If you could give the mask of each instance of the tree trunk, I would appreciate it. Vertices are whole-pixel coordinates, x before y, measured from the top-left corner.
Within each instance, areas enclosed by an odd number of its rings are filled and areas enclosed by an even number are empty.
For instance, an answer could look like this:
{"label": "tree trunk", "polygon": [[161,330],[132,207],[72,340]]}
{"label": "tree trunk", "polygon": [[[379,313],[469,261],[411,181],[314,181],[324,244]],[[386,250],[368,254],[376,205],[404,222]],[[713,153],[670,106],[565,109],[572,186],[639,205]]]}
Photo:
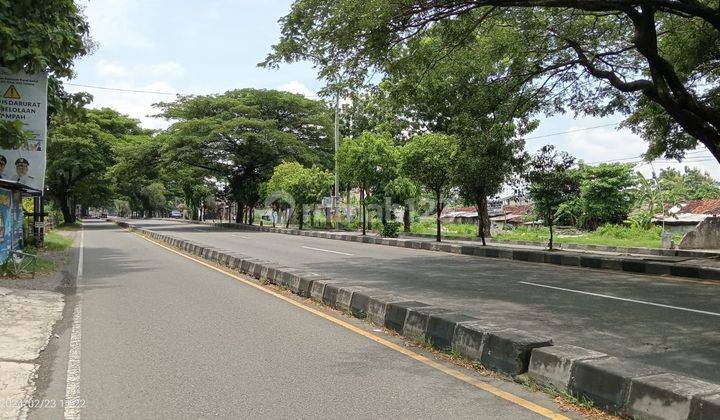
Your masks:
{"label": "tree trunk", "polygon": [[254,206],[250,206],[248,211],[249,225],[253,225],[254,223]]}
{"label": "tree trunk", "polygon": [[351,220],[351,212],[350,193],[350,188],[348,188],[346,196],[346,221],[348,225],[348,229],[349,228]]}
{"label": "tree trunk", "polygon": [[553,223],[551,222],[549,226],[550,232],[549,246],[549,250],[553,250]]}
{"label": "tree trunk", "polygon": [[437,242],[441,242],[441,214],[442,210],[441,203],[441,195],[440,191],[436,191],[436,240]]}
{"label": "tree trunk", "polygon": [[478,215],[478,236],[481,238],[483,246],[486,246],[486,237],[490,236],[490,224],[487,205],[487,198],[484,196],[482,196],[477,198],[476,204],[476,208]]}
{"label": "tree trunk", "polygon": [[[300,209],[300,211],[298,215],[299,219],[299,229],[301,230],[303,229],[304,221],[304,209],[301,204]],[[311,219],[312,221],[312,216]]]}
{"label": "tree trunk", "polygon": [[403,218],[404,228],[404,232],[408,234],[411,230],[411,226],[410,209],[409,205],[406,204],[404,208]]}
{"label": "tree trunk", "polygon": [[75,217],[74,212],[72,212],[68,203],[67,197],[64,195],[58,195],[58,200],[65,224],[72,224],[76,221]]}
{"label": "tree trunk", "polygon": [[388,200],[383,200],[383,204],[380,209],[382,213],[381,216],[381,222],[383,226],[386,225],[387,221],[387,211],[389,206],[388,205]]}
{"label": "tree trunk", "polygon": [[286,229],[289,228],[289,225],[293,214],[292,207],[291,207],[286,210]]}
{"label": "tree trunk", "polygon": [[244,207],[243,203],[239,202],[237,204],[237,210],[235,220],[235,222],[239,224],[243,223],[244,215]]}
{"label": "tree trunk", "polygon": [[366,235],[366,219],[365,198],[365,193],[364,188],[361,188],[360,191],[361,210],[362,214],[362,235]]}

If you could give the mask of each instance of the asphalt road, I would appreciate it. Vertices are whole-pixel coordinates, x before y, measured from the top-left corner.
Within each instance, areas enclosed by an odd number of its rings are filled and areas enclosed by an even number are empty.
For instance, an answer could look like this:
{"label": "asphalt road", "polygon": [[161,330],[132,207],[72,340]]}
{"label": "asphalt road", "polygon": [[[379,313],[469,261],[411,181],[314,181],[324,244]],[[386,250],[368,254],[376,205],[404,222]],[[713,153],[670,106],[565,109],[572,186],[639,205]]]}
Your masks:
{"label": "asphalt road", "polygon": [[134,225],[291,267],[301,268],[319,275],[345,280],[349,283],[382,289],[414,299],[460,311],[498,325],[518,328],[550,336],[558,343],[568,343],[659,366],[688,375],[720,383],[720,284],[686,279],[668,278],[468,256],[300,236],[216,228],[206,225],[156,220],[131,220]]}
{"label": "asphalt road", "polygon": [[[54,361],[53,382],[64,375],[64,367],[79,361],[79,369],[66,377],[75,384],[83,418],[506,418],[540,418],[538,414],[514,402],[473,386],[330,321],[105,222],[87,222],[84,229],[83,270],[78,285],[80,315],[74,319],[69,351],[58,352],[58,357],[70,357],[70,362]],[[556,411],[556,405],[544,394],[530,393],[518,384],[476,375],[482,381]],[[59,418],[58,410],[34,410],[30,418]],[[372,332],[372,326],[357,320],[346,318],[365,331]]]}

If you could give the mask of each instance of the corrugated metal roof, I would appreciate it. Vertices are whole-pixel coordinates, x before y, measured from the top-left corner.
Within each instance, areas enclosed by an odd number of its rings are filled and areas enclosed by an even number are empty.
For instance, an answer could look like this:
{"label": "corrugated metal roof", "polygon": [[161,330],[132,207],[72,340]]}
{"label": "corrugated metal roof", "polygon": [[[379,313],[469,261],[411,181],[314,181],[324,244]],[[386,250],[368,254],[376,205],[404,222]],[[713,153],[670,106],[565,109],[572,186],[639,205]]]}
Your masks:
{"label": "corrugated metal roof", "polygon": [[720,199],[707,199],[703,200],[693,200],[686,203],[678,213],[693,214],[720,214]]}

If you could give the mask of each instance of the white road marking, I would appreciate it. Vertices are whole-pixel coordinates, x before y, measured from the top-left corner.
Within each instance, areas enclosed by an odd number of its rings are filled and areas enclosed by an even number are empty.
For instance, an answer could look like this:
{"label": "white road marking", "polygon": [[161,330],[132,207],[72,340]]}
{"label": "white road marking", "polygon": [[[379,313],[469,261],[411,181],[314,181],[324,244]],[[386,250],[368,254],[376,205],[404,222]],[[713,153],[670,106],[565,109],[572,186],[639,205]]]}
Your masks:
{"label": "white road marking", "polygon": [[238,237],[244,239],[250,239],[249,237],[241,235],[236,234],[232,234],[233,237]]}
{"label": "white road marking", "polygon": [[677,310],[708,315],[720,317],[720,313],[716,313],[712,312],[694,309],[662,304],[639,300],[619,297],[583,291],[552,286],[547,285],[521,281],[519,283],[527,285],[551,289],[582,294],[592,296],[605,298],[622,301],[641,304]]}
{"label": "white road marking", "polygon": [[[83,404],[80,398],[80,367],[81,345],[81,334],[82,304],[80,295],[78,295],[78,301],[73,313],[73,325],[71,330],[70,345],[66,381],[66,392],[64,404],[64,419],[80,419],[80,410]],[[78,266],[76,280],[76,286],[79,286],[83,276],[84,233],[81,229],[81,238],[79,252]]]}
{"label": "white road marking", "polygon": [[195,228],[192,230],[199,232],[204,232],[204,230]]}
{"label": "white road marking", "polygon": [[312,272],[308,273],[314,276],[321,276],[319,274]]}
{"label": "white road marking", "polygon": [[301,248],[331,253],[349,256],[353,256],[355,254],[346,253],[337,251],[329,250],[318,248],[311,247],[305,246],[301,246]]}

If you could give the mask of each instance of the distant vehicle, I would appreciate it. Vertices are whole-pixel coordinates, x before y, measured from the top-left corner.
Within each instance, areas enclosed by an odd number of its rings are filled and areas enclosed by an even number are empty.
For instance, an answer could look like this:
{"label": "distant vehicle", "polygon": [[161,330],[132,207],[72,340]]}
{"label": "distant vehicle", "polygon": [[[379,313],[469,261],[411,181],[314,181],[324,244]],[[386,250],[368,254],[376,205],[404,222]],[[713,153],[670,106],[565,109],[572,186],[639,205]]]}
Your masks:
{"label": "distant vehicle", "polygon": [[107,212],[102,212],[100,216],[100,218],[107,218],[108,216]]}
{"label": "distant vehicle", "polygon": [[170,215],[171,215],[172,218],[180,218],[182,217],[182,213],[178,210],[172,210]]}

